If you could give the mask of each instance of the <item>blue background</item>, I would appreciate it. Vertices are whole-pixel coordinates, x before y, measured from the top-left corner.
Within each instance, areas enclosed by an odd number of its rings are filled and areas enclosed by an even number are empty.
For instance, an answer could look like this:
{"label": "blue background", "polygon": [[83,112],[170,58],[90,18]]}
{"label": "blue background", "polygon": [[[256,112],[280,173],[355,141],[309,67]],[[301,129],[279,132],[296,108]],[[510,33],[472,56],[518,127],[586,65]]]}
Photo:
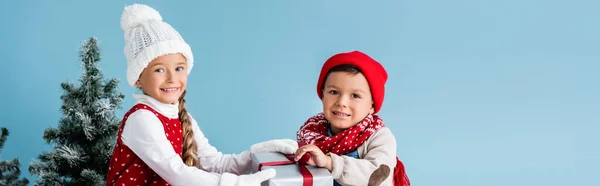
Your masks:
{"label": "blue background", "polygon": [[[333,54],[357,49],[367,53],[382,63],[389,73],[385,101],[380,114],[398,141],[398,155],[404,162],[413,185],[427,186],[450,185],[462,186],[501,185],[600,185],[599,179],[600,151],[598,147],[600,126],[600,24],[600,0],[515,0],[493,1],[465,0],[413,0],[367,1],[347,0],[271,1],[143,1],[158,10],[166,21],[177,29],[191,46],[197,62],[189,78],[187,101],[189,109],[212,144],[225,153],[236,153],[248,149],[253,143],[276,138],[295,138],[295,132],[307,118],[321,111],[321,104],[314,89],[322,62]],[[106,78],[121,79],[119,90],[127,96],[117,114],[120,118],[133,104],[131,94],[140,92],[127,85],[123,35],[119,21],[124,5],[142,1],[68,1],[0,1],[0,56],[3,103],[0,114],[0,126],[7,127],[11,133],[0,156],[3,160],[20,158],[24,176],[31,178],[26,168],[33,158],[50,148],[42,139],[44,128],[56,126],[61,116],[60,83],[77,81],[82,72],[77,52],[82,42],[92,35],[98,38],[102,52],[101,68]]]}

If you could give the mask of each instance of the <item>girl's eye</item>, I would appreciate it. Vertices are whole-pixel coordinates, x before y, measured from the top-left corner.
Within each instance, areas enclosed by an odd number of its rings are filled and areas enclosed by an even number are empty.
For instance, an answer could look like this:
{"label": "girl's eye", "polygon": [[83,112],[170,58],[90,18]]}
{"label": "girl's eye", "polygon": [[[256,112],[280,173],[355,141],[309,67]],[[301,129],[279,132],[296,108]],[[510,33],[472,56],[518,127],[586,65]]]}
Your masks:
{"label": "girl's eye", "polygon": [[153,70],[156,72],[164,72],[164,69],[160,68]]}
{"label": "girl's eye", "polygon": [[338,91],[334,90],[330,90],[329,93],[329,94],[336,95],[338,94]]}
{"label": "girl's eye", "polygon": [[183,71],[185,69],[182,67],[178,67],[177,66],[176,71]]}
{"label": "girl's eye", "polygon": [[352,94],[353,99],[354,98],[359,99],[362,97],[358,94]]}

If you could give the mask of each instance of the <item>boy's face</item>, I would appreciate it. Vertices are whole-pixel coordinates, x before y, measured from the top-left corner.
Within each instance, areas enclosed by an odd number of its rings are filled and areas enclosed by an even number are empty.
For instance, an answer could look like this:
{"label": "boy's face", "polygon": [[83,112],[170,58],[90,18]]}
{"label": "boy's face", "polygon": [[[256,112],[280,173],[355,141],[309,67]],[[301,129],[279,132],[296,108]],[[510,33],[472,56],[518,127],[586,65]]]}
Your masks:
{"label": "boy's face", "polygon": [[328,75],[324,84],[322,101],[323,105],[323,110],[325,117],[331,124],[332,133],[336,134],[355,125],[364,119],[368,114],[372,114],[374,111],[372,98],[368,81],[362,73],[354,74],[346,72],[333,72]]}
{"label": "boy's face", "polygon": [[187,65],[185,57],[180,54],[169,54],[157,58],[148,64],[141,74],[136,84],[144,93],[165,104],[172,104],[178,102],[179,97],[181,96],[186,87],[187,81]]}

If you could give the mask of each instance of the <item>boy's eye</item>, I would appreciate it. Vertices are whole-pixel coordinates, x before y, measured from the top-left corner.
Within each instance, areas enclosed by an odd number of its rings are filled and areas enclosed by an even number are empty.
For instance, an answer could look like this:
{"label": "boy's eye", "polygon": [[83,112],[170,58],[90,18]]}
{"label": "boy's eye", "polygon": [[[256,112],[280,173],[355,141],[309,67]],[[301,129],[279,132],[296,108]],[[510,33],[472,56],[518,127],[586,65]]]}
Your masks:
{"label": "boy's eye", "polygon": [[164,69],[160,68],[153,70],[156,72],[164,72]]}
{"label": "boy's eye", "polygon": [[335,90],[331,90],[330,89],[329,94],[337,95],[338,93],[339,92]]}
{"label": "boy's eye", "polygon": [[352,94],[353,99],[354,98],[359,99],[362,97],[358,94]]}
{"label": "boy's eye", "polygon": [[176,71],[183,71],[184,69],[184,67],[178,67],[177,66]]}

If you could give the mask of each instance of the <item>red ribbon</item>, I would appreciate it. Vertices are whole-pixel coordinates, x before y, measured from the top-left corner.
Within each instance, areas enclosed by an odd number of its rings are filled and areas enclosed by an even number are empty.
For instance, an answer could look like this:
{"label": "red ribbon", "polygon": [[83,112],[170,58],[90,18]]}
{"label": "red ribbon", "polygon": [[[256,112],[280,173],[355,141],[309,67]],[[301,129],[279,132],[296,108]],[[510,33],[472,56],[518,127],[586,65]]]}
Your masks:
{"label": "red ribbon", "polygon": [[[303,177],[303,186],[312,186],[313,184],[313,177],[307,167],[306,169],[305,163],[299,162],[298,161],[298,166],[301,174]],[[287,161],[283,161],[265,162],[259,163],[258,168],[259,171],[261,171],[263,166],[272,166],[285,165],[296,164],[295,160],[294,162],[295,155],[291,154],[286,154],[285,157],[289,160]]]}

